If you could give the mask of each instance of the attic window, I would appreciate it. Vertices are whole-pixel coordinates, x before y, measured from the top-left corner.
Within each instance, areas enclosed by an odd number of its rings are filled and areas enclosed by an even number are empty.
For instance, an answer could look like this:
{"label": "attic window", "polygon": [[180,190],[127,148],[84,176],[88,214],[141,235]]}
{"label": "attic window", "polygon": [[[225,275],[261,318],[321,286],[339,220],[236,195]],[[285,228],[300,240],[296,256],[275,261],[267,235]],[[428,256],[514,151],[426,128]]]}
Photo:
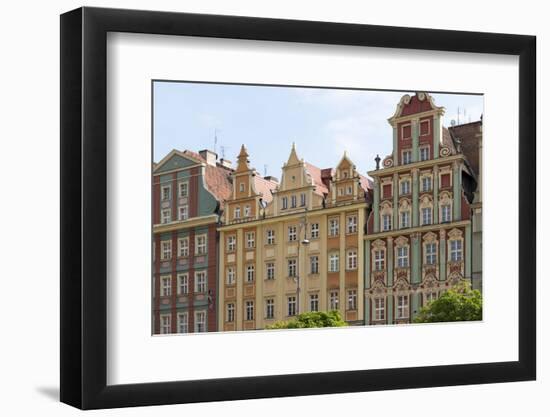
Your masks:
{"label": "attic window", "polygon": [[244,183],[241,182],[239,185],[239,190],[240,192],[244,192]]}
{"label": "attic window", "polygon": [[346,171],[344,171],[344,178],[348,178],[348,172]]}

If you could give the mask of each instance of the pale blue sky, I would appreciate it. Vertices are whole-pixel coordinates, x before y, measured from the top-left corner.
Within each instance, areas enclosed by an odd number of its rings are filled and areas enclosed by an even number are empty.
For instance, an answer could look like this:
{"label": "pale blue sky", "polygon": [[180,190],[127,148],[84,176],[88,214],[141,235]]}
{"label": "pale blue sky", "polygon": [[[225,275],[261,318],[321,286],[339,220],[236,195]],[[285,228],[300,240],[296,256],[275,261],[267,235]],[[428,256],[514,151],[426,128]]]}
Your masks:
{"label": "pale blue sky", "polygon": [[[154,82],[154,160],[157,162],[173,149],[198,151],[206,148],[214,150],[214,136],[217,129],[217,154],[222,157],[221,147],[225,147],[225,158],[234,162],[243,142],[249,150],[251,163],[262,175],[267,164],[267,174],[280,178],[282,164],[287,160],[292,142],[296,143],[298,156],[321,168],[336,166],[345,149],[361,173],[374,169],[374,157],[379,153],[381,158],[391,153],[392,139],[391,127],[386,120],[394,114],[397,103],[403,94],[414,94],[407,91],[392,92],[386,91],[302,88],[172,82]],[[446,107],[444,125],[449,126],[452,119],[457,119],[457,109],[461,108],[460,123],[478,120],[483,111],[483,97],[479,95],[433,94],[436,105]]]}

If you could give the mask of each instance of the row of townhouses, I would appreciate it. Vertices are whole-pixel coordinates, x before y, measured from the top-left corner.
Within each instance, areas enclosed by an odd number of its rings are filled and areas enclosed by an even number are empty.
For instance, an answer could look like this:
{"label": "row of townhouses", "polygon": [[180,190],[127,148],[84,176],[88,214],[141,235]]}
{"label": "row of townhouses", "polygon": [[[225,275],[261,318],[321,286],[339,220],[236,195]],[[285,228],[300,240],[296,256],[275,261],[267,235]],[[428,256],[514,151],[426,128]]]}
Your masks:
{"label": "row of townhouses", "polygon": [[466,280],[480,290],[482,279],[481,256],[482,224],[481,163],[482,121],[447,127],[442,126],[444,108],[436,106],[428,93],[403,96],[389,121],[393,131],[393,152],[382,160],[376,157],[375,169],[362,176],[346,152],[334,167],[321,169],[300,158],[294,145],[278,179],[271,176],[262,177],[250,164],[246,146],[242,146],[235,166],[208,150],[198,152],[174,150],[153,167],[153,222],[152,325],[154,334],[262,329],[276,321],[289,319],[302,312],[338,310],[350,325],[398,324],[411,322],[421,307],[461,280]]}

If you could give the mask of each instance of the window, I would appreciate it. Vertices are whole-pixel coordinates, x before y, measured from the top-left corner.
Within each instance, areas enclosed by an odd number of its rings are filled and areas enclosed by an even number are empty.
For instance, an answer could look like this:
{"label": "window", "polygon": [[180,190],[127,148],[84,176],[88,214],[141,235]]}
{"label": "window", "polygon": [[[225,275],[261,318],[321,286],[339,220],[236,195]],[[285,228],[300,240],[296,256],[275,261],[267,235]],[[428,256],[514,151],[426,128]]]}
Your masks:
{"label": "window", "polygon": [[352,215],[347,217],[347,233],[349,234],[358,232],[357,231],[357,217],[356,215]]}
{"label": "window", "polygon": [[427,243],[425,246],[425,260],[426,264],[434,265],[437,261],[436,247],[436,243]]}
{"label": "window", "polygon": [[338,194],[339,196],[343,196],[344,194],[344,189],[343,187],[339,187],[338,190]]}
{"label": "window", "polygon": [[275,264],[271,262],[270,262],[266,264],[266,277],[268,280],[272,280],[275,279]]}
{"label": "window", "polygon": [[179,207],[179,220],[184,220],[188,219],[188,206],[186,205]]}
{"label": "window", "polygon": [[409,250],[408,246],[404,246],[402,247],[398,247],[397,250],[397,266],[400,268],[407,268],[409,265]]}
{"label": "window", "polygon": [[404,211],[400,212],[400,227],[402,228],[406,228],[410,227],[410,212],[408,211]]}
{"label": "window", "polygon": [[354,248],[353,250],[349,250],[347,253],[347,269],[349,270],[353,270],[357,269],[357,252]]}
{"label": "window", "polygon": [[375,320],[379,321],[380,320],[385,320],[385,299],[383,298],[376,298],[374,301]]}
{"label": "window", "polygon": [[353,191],[352,186],[348,186],[347,189],[347,194],[350,195],[351,195]]}
{"label": "window", "polygon": [[206,235],[197,235],[195,238],[195,255],[203,255],[207,253],[207,239]]}
{"label": "window", "polygon": [[421,161],[425,161],[429,159],[429,148],[427,147],[421,147],[420,150],[420,159]]}
{"label": "window", "polygon": [[309,298],[310,306],[310,311],[314,312],[319,311],[319,298],[318,294],[310,294]]}
{"label": "window", "polygon": [[241,182],[239,185],[239,190],[241,193],[244,192],[245,186],[245,184]]}
{"label": "window", "polygon": [[236,206],[234,209],[234,217],[235,219],[239,219],[241,217],[241,213],[240,206]]}
{"label": "window", "polygon": [[297,204],[297,200],[296,195],[292,195],[291,198],[291,208],[296,208]]}
{"label": "window", "polygon": [[462,241],[460,240],[451,240],[450,243],[450,251],[451,261],[457,262],[462,260]]}
{"label": "window", "polygon": [[250,205],[245,205],[244,210],[244,216],[245,218],[250,216],[251,214],[251,210]]}
{"label": "window", "polygon": [[432,178],[428,176],[426,177],[422,177],[422,191],[430,191],[432,188]]}
{"label": "window", "polygon": [[267,230],[266,234],[267,240],[267,244],[270,245],[274,245],[275,243],[275,231],[273,230]]}
{"label": "window", "polygon": [[386,214],[382,216],[382,225],[383,231],[387,231],[391,230],[391,216],[390,214]]}
{"label": "window", "polygon": [[245,304],[245,320],[249,321],[254,320],[254,301],[251,300],[247,300]]}
{"label": "window", "polygon": [[247,236],[247,248],[254,248],[255,246],[255,232],[248,232],[246,236]]}
{"label": "window", "polygon": [[296,277],[297,271],[297,260],[295,259],[288,259],[288,276],[291,277]]}
{"label": "window", "polygon": [[282,209],[287,209],[288,207],[288,199],[287,197],[283,197],[282,200]]}
{"label": "window", "polygon": [[235,320],[235,304],[233,303],[228,303],[226,306],[226,321],[229,322],[234,322]]}
{"label": "window", "polygon": [[410,194],[410,182],[409,180],[405,180],[401,182],[401,194],[403,195]]}
{"label": "window", "polygon": [[161,315],[160,318],[161,325],[160,329],[160,333],[163,334],[169,334],[171,331],[171,316],[169,315]]}
{"label": "window", "polygon": [[249,283],[254,281],[255,269],[254,265],[250,264],[246,266],[246,281],[249,282]]}
{"label": "window", "polygon": [[400,295],[398,296],[397,297],[397,318],[400,319],[408,318],[409,313],[408,310],[408,296],[404,295]]}
{"label": "window", "polygon": [[288,229],[288,240],[291,241],[296,241],[297,239],[297,227],[295,226],[289,226]]}
{"label": "window", "polygon": [[182,197],[187,197],[188,195],[188,183],[186,182],[180,182],[179,185],[179,196]]}
{"label": "window", "polygon": [[178,256],[181,257],[185,257],[189,256],[189,239],[190,238],[187,237],[183,238],[179,238],[178,241]]}
{"label": "window", "polygon": [[330,310],[338,310],[339,300],[338,291],[331,291],[329,295],[329,306]]}
{"label": "window", "polygon": [[171,186],[163,186],[161,191],[162,199],[163,201],[170,200],[171,198]]}
{"label": "window", "polygon": [[287,300],[287,310],[288,316],[295,316],[296,314],[296,309],[297,305],[296,298],[295,296],[289,296]]}
{"label": "window", "polygon": [[302,207],[306,205],[306,195],[305,193],[301,193],[300,196],[300,206],[302,206]]}
{"label": "window", "polygon": [[189,290],[189,286],[188,273],[184,273],[182,274],[178,274],[177,278],[178,280],[178,294],[183,295],[188,294]]}
{"label": "window", "polygon": [[236,243],[236,236],[228,236],[227,239],[227,250],[228,252],[232,252],[235,251]]}
{"label": "window", "polygon": [[375,270],[380,271],[385,269],[385,251],[383,250],[375,250],[374,253],[374,264]]}
{"label": "window", "polygon": [[428,304],[436,300],[437,298],[437,292],[431,292],[426,294],[425,295],[425,304]]}
{"label": "window", "polygon": [[451,206],[448,204],[446,204],[441,206],[441,222],[450,222],[451,220]]}
{"label": "window", "polygon": [[311,239],[315,239],[319,238],[319,223],[312,223],[311,226],[311,233],[310,235]]}
{"label": "window", "polygon": [[161,260],[167,260],[171,259],[172,255],[172,244],[171,240],[167,240],[165,241],[161,241]]}
{"label": "window", "polygon": [[329,272],[338,272],[339,270],[339,254],[337,253],[331,253],[329,256]]}
{"label": "window", "polygon": [[198,271],[200,272],[195,272],[195,292],[200,293],[205,293],[206,291],[207,283],[206,274],[207,276],[206,271]]}
{"label": "window", "polygon": [[357,290],[348,290],[348,300],[347,309],[350,310],[356,310],[357,308]]}
{"label": "window", "polygon": [[161,279],[162,286],[161,287],[161,296],[170,296],[171,294],[171,276],[162,276]]}
{"label": "window", "polygon": [[206,312],[204,311],[199,311],[195,312],[195,332],[198,333],[202,332],[206,332]]}
{"label": "window", "polygon": [[422,225],[428,225],[432,223],[432,211],[431,207],[426,207],[421,209],[422,215]]}
{"label": "window", "polygon": [[235,278],[236,274],[235,269],[234,267],[228,267],[226,271],[226,283],[229,285],[233,285],[235,282]]}
{"label": "window", "polygon": [[412,153],[409,149],[409,151],[403,151],[402,156],[403,164],[410,164],[412,161]]}
{"label": "window", "polygon": [[313,274],[319,274],[319,257],[317,256],[311,256],[310,259],[310,273]]}
{"label": "window", "polygon": [[274,317],[274,309],[275,305],[274,303],[274,299],[270,298],[265,300],[265,318],[268,319],[273,319]]}
{"label": "window", "polygon": [[333,219],[329,219],[329,236],[338,236],[339,232],[339,220],[336,218],[331,218]]}
{"label": "window", "polygon": [[171,222],[171,209],[163,209],[161,213],[161,223],[164,224]]}
{"label": "window", "polygon": [[177,318],[177,325],[178,333],[188,333],[188,315],[187,311],[182,313],[178,313]]}

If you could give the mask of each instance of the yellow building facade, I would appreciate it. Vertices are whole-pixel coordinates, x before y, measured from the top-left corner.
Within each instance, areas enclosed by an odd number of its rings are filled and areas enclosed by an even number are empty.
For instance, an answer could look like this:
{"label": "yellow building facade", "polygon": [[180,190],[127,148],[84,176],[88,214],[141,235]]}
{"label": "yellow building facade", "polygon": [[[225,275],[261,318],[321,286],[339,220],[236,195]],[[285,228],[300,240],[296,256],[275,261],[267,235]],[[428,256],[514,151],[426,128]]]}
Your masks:
{"label": "yellow building facade", "polygon": [[241,148],[236,169],[232,175],[233,193],[228,201],[219,229],[220,243],[218,294],[218,325],[220,331],[263,329],[268,325],[280,320],[288,320],[302,312],[338,310],[349,324],[362,323],[364,315],[364,227],[370,207],[371,184],[367,178],[360,176],[350,158],[345,154],[334,168],[321,169],[300,159],[293,144],[287,163],[283,164],[281,180],[270,177],[261,177],[250,165],[245,147]]}

